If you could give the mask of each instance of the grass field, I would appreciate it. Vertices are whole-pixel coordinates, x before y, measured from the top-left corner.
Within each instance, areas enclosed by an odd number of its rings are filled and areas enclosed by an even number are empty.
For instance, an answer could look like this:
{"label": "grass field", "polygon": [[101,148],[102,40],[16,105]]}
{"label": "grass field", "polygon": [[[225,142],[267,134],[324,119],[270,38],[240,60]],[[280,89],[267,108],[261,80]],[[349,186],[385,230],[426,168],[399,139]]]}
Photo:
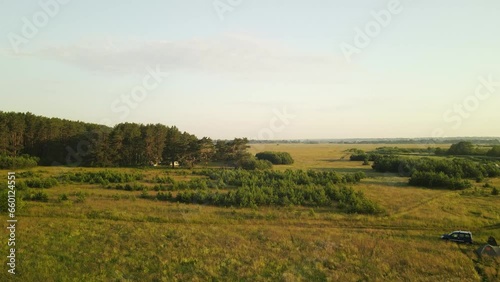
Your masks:
{"label": "grass field", "polygon": [[[384,145],[292,144],[253,145],[249,150],[254,153],[268,150],[289,152],[296,162],[289,166],[275,166],[275,169],[306,169],[333,170],[343,173],[364,171],[368,177],[352,187],[381,205],[387,211],[381,215],[367,215],[347,214],[326,208],[286,207],[228,208],[162,202],[140,198],[143,192],[108,189],[96,184],[82,184],[60,185],[43,191],[49,195],[49,202],[26,202],[24,209],[18,212],[16,277],[8,274],[6,265],[0,275],[0,281],[500,281],[500,258],[478,257],[473,251],[491,235],[500,240],[500,196],[489,195],[489,190],[481,187],[484,183],[474,183],[475,187],[464,192],[426,189],[408,186],[408,179],[395,174],[375,172],[360,162],[350,162],[346,150],[353,147],[367,151]],[[161,168],[135,169],[124,168],[111,170],[144,173],[144,185],[150,186],[149,180],[156,176],[168,175],[179,181],[193,177],[184,171]],[[463,245],[443,242],[438,239],[441,234],[459,229],[472,231],[476,245]],[[71,171],[99,171],[104,169],[39,167],[31,170],[45,177]],[[5,259],[8,253],[7,241],[8,231],[4,229],[0,250]],[[500,179],[491,179],[489,184],[500,188]],[[58,200],[62,194],[68,195],[69,201]],[[416,148],[420,145],[389,145]],[[8,171],[0,171],[6,180]]]}

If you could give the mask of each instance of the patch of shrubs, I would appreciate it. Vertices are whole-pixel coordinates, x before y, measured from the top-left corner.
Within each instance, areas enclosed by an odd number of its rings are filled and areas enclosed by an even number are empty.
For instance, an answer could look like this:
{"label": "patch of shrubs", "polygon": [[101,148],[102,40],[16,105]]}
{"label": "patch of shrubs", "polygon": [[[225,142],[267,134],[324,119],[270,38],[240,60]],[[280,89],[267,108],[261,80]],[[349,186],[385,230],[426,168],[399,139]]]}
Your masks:
{"label": "patch of shrubs", "polygon": [[40,173],[36,173],[30,170],[29,171],[25,171],[18,174],[16,174],[18,178],[29,178],[40,177],[41,175]]}
{"label": "patch of shrubs", "polygon": [[170,192],[165,193],[159,192],[158,194],[157,192],[156,198],[157,200],[162,201],[170,201],[174,198]]}
{"label": "patch of shrubs", "polygon": [[128,183],[123,185],[121,184],[117,184],[114,188],[118,190],[133,191],[140,191],[147,190],[147,188],[145,185],[137,183],[131,183],[133,184]]}
{"label": "patch of shrubs", "polygon": [[399,173],[400,175],[410,177],[410,184],[420,186],[432,188],[465,189],[471,187],[471,182],[462,179],[473,179],[477,181],[481,181],[486,177],[495,177],[500,176],[500,168],[491,162],[475,162],[471,160],[463,159],[442,159],[420,158],[406,158],[397,156],[387,155],[381,157],[374,161],[372,168],[379,172],[388,172]]}
{"label": "patch of shrubs", "polygon": [[270,161],[266,160],[257,159],[253,157],[247,157],[238,161],[237,166],[237,167],[241,168],[245,170],[266,170],[271,169],[273,164]]}
{"label": "patch of shrubs", "polygon": [[491,194],[495,196],[498,195],[499,195],[499,191],[498,188],[494,187],[493,188],[491,192]]}
{"label": "patch of shrubs", "polygon": [[30,201],[48,202],[49,200],[48,194],[46,192],[41,191],[34,193],[29,193],[24,195],[23,200]]}
{"label": "patch of shrubs", "polygon": [[164,184],[174,184],[175,182],[175,180],[169,176],[165,177],[156,176],[153,178],[153,182],[155,183]]}
{"label": "patch of shrubs", "polygon": [[[217,183],[216,185],[227,185],[234,188],[227,192],[215,191],[201,187],[197,189],[186,189],[180,192],[174,197],[169,193],[158,192],[157,200],[187,203],[204,204],[219,206],[255,207],[260,206],[283,206],[296,205],[316,207],[328,207],[335,206],[348,213],[359,213],[374,214],[382,211],[379,206],[369,200],[360,192],[355,192],[350,188],[334,186],[338,184],[357,183],[366,176],[363,172],[341,175],[333,171],[295,170],[275,171],[271,170],[259,171],[249,171],[240,169],[230,170],[208,170],[196,171],[196,174],[207,176],[210,180],[206,183]],[[182,181],[175,184],[181,186]]]}
{"label": "patch of shrubs", "polygon": [[62,202],[63,201],[68,201],[69,199],[67,195],[65,194],[61,194],[60,196],[59,194],[58,201]]}
{"label": "patch of shrubs", "polygon": [[308,185],[317,185],[358,183],[361,179],[365,178],[365,174],[362,172],[358,172],[351,174],[340,175],[333,171],[299,170],[294,170],[276,171],[272,170],[258,171],[248,171],[240,169],[230,170],[219,170],[209,169],[209,170],[196,171],[197,174],[206,176],[211,180],[221,185],[227,185],[235,187],[250,186],[255,185],[259,186]]}
{"label": "patch of shrubs", "polygon": [[0,158],[0,169],[19,169],[35,167],[37,166],[40,159],[36,157],[34,157],[27,155],[23,155],[19,157],[15,157],[3,155],[1,155]]}
{"label": "patch of shrubs", "polygon": [[497,146],[493,146],[487,153],[488,156],[496,157],[500,157],[500,145],[495,145]]}
{"label": "patch of shrubs", "polygon": [[445,159],[417,158],[413,159],[395,156],[385,156],[376,160],[373,165],[372,168],[379,172],[393,172],[405,175],[407,174],[411,175],[414,171],[442,172],[449,176],[460,178],[475,179],[487,177],[495,177],[500,176],[500,168],[496,166],[493,162],[477,162],[465,159]]}
{"label": "patch of shrubs", "polygon": [[266,160],[270,162],[275,165],[286,165],[293,164],[294,162],[293,158],[291,156],[288,152],[275,152],[267,151],[265,152],[261,152],[256,154],[256,158],[259,160]]}
{"label": "patch of shrubs", "polygon": [[32,188],[50,188],[58,185],[59,183],[56,178],[51,177],[47,177],[49,178],[38,178],[28,179],[24,181],[27,187]]}
{"label": "patch of shrubs", "polygon": [[222,206],[256,207],[259,206],[285,206],[296,205],[318,207],[328,207],[335,206],[348,213],[378,214],[383,210],[375,203],[367,199],[362,192],[356,192],[351,188],[342,187],[338,188],[331,184],[324,186],[315,185],[299,186],[287,186],[269,187],[245,186],[235,190],[230,191],[226,193],[212,192],[208,190],[192,191],[187,191],[179,193],[175,197],[171,197],[171,201],[186,203],[205,204],[209,205]]}
{"label": "patch of shrubs", "polygon": [[409,185],[428,187],[429,188],[444,188],[454,190],[461,190],[471,188],[472,184],[467,180],[460,179],[458,178],[450,177],[442,172],[437,173],[435,172],[427,172],[417,171],[410,176]]}
{"label": "patch of shrubs", "polygon": [[58,179],[62,182],[74,182],[79,183],[100,184],[106,186],[111,183],[124,183],[142,180],[145,177],[139,173],[127,173],[115,172],[107,170],[96,172],[86,172],[68,173],[58,176]]}

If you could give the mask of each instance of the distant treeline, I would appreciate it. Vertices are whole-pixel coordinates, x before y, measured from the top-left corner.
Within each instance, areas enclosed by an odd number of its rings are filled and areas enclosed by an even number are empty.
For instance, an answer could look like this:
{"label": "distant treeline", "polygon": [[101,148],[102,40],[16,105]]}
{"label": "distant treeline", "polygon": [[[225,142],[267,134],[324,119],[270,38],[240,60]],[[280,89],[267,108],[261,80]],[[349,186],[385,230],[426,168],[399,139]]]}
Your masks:
{"label": "distant treeline", "polygon": [[447,144],[451,144],[459,142],[464,140],[473,144],[492,145],[500,145],[500,138],[487,138],[489,137],[481,138],[475,138],[459,137],[454,138],[434,138],[412,139],[408,139],[404,138],[402,139],[396,138],[392,139],[381,139],[359,140],[333,141],[328,143],[349,144],[420,144],[424,145]]}
{"label": "distant treeline", "polygon": [[412,158],[390,155],[378,156],[371,167],[378,172],[391,172],[410,177],[409,183],[412,185],[422,186],[431,188],[464,189],[473,186],[467,179],[479,181],[487,177],[496,177],[500,176],[500,168],[496,163],[490,162],[478,162],[470,160],[457,158],[453,159],[417,158]]}
{"label": "distant treeline", "polygon": [[412,154],[425,155],[452,156],[477,156],[496,157],[500,157],[500,145],[475,145],[468,141],[462,141],[455,144],[452,144],[449,149],[435,148],[427,147],[429,148],[410,148],[388,147],[379,147],[372,151],[368,152],[358,149],[353,148],[345,151],[351,153],[350,158],[351,161],[374,161],[379,157],[383,155],[401,155],[403,154],[408,155]]}
{"label": "distant treeline", "polygon": [[44,165],[95,166],[102,167],[155,165],[161,162],[167,165],[181,164],[188,167],[200,162],[217,161],[230,165],[235,165],[244,157],[250,157],[246,151],[248,140],[244,138],[236,138],[230,141],[219,141],[215,142],[206,137],[199,139],[190,133],[182,132],[175,126],[167,126],[160,124],[150,124],[122,123],[111,128],[107,126],[38,116],[28,113],[0,112],[0,167],[7,168],[32,167],[36,163]]}
{"label": "distant treeline", "polygon": [[440,148],[435,148],[435,155],[472,155],[483,156],[500,157],[500,145],[495,145],[490,148],[488,147],[476,145],[469,141],[462,141],[452,145],[448,150],[444,150]]}
{"label": "distant treeline", "polygon": [[339,139],[315,139],[311,140],[307,139],[285,140],[250,140],[250,144],[271,144],[286,143],[319,144],[324,144],[328,143],[335,144],[422,144],[426,145],[443,144],[451,144],[464,140],[474,144],[493,145],[500,145],[500,138],[495,138],[487,137],[481,138],[471,137],[457,137],[453,138],[420,138],[416,139],[408,138],[384,138],[362,139],[347,139],[343,140]]}

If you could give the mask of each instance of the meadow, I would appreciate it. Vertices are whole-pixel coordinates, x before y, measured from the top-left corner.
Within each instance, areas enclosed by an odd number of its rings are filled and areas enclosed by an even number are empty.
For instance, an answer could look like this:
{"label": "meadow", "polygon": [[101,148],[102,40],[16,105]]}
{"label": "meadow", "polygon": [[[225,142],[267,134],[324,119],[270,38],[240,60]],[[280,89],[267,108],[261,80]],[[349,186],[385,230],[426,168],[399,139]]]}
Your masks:
{"label": "meadow", "polygon": [[[500,281],[500,258],[479,257],[473,252],[492,235],[500,242],[500,196],[491,195],[491,187],[500,187],[500,178],[486,179],[463,191],[435,190],[409,186],[407,178],[394,173],[380,173],[359,161],[349,161],[348,149],[355,148],[368,151],[385,145],[355,144],[261,144],[250,147],[249,152],[276,151],[289,152],[295,161],[292,165],[273,166],[275,170],[298,169],[324,171],[335,171],[341,174],[363,172],[368,176],[359,182],[348,185],[379,205],[385,211],[377,214],[348,213],[333,207],[295,205],[246,207],[180,203],[155,199],[157,181],[169,177],[177,182],[205,177],[184,169],[150,168],[87,168],[39,167],[16,171],[19,180],[54,178],[67,174],[108,171],[121,174],[142,175],[134,180],[126,179],[128,183],[141,189],[116,189],[116,184],[91,183],[71,181],[48,188],[30,188],[33,193],[41,191],[47,195],[46,201],[23,201],[23,208],[17,212],[18,222],[16,242],[17,275],[13,276],[7,273],[7,266],[0,274],[0,281]],[[476,244],[464,245],[440,241],[438,236],[456,230],[471,230]],[[4,229],[0,251],[4,257],[8,254],[7,240],[9,231]],[[392,145],[404,148],[415,148],[420,145]],[[0,174],[7,178],[7,170],[2,170]],[[2,213],[2,221],[6,222],[6,215]]]}

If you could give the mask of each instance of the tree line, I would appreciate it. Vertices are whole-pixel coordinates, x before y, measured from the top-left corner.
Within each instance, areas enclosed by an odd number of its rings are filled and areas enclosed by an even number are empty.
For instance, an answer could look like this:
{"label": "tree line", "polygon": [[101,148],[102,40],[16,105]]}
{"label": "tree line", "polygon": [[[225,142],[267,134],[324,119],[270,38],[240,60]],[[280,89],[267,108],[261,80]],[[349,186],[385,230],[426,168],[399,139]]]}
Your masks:
{"label": "tree line", "polygon": [[496,177],[500,176],[500,168],[496,163],[484,161],[480,162],[464,159],[454,158],[456,159],[436,159],[424,157],[422,158],[410,158],[392,155],[387,155],[376,158],[371,168],[379,172],[391,172],[410,177],[408,184],[433,188],[443,188],[457,190],[471,187],[472,185],[467,179],[475,180],[479,182],[488,177]]}
{"label": "tree line", "polygon": [[500,157],[500,145],[494,145],[488,150],[487,147],[483,147],[475,145],[471,142],[467,141],[462,141],[451,145],[448,150],[444,150],[438,147],[435,152],[436,155],[475,155],[482,156]]}
{"label": "tree line", "polygon": [[437,148],[410,148],[388,147],[380,147],[368,152],[354,148],[343,151],[350,154],[350,161],[374,161],[381,156],[386,155],[427,155],[450,156],[479,156],[500,157],[500,145],[475,145],[469,141],[461,141],[451,145],[449,149]]}
{"label": "tree line", "polygon": [[104,167],[157,165],[161,162],[173,166],[177,163],[190,167],[198,163],[205,163],[211,161],[219,161],[229,165],[233,165],[244,156],[249,156],[246,152],[248,140],[244,138],[236,138],[230,141],[220,140],[216,142],[207,137],[199,138],[192,134],[180,131],[177,127],[158,124],[121,123],[113,127],[76,121],[38,116],[28,113],[0,112],[0,163],[7,167],[26,167],[33,166],[33,161],[41,165],[59,165]]}

